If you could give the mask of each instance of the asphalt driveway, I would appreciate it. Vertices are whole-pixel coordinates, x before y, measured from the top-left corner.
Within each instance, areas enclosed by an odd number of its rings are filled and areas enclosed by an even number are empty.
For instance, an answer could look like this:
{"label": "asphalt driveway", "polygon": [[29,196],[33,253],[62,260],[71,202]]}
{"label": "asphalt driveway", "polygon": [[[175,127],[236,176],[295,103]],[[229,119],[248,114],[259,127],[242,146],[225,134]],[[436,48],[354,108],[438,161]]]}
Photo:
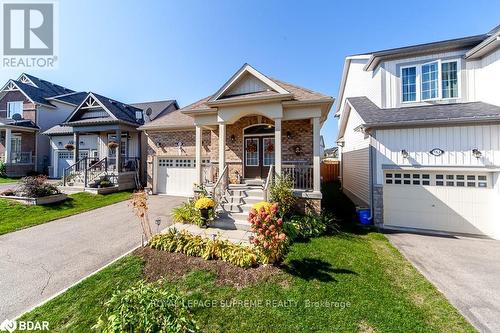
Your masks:
{"label": "asphalt driveway", "polygon": [[500,332],[500,241],[486,239],[459,237],[451,237],[428,236],[404,233],[395,233],[387,235],[390,240],[414,265],[421,273],[437,287],[458,310],[481,332]]}
{"label": "asphalt driveway", "polygon": [[[68,287],[139,245],[141,241],[141,233],[140,224],[126,201],[91,211],[0,236],[0,322],[7,318],[11,319],[24,312]],[[185,198],[164,196],[151,196],[149,201],[150,205],[150,218],[155,231],[154,219],[161,217],[161,229],[170,224],[170,210]]]}

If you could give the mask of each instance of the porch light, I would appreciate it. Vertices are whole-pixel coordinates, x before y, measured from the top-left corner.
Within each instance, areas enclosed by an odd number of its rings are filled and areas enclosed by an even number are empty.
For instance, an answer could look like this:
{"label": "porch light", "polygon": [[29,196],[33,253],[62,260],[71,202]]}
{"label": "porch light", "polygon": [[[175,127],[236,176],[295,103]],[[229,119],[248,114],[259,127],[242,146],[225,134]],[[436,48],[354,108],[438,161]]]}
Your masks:
{"label": "porch light", "polygon": [[235,143],[236,139],[234,134],[233,133],[230,137],[230,141],[233,143]]}
{"label": "porch light", "polygon": [[292,139],[292,133],[289,131],[286,132],[287,139]]}
{"label": "porch light", "polygon": [[62,146],[63,144],[63,142],[59,141],[58,144],[58,146]]}
{"label": "porch light", "polygon": [[474,157],[479,159],[482,155],[481,151],[480,151],[476,148],[475,147],[472,151],[472,153]]}
{"label": "porch light", "polygon": [[408,158],[409,154],[407,151],[408,150],[402,149],[404,150],[401,150],[402,157],[405,159]]}

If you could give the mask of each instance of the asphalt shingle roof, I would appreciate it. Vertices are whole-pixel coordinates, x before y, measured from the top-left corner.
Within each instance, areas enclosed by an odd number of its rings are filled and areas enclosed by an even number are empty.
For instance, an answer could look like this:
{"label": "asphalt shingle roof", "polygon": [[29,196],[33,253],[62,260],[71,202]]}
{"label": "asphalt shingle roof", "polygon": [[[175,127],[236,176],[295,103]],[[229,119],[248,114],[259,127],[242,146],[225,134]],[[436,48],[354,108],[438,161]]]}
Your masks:
{"label": "asphalt shingle roof", "polygon": [[361,117],[367,127],[381,127],[395,125],[430,124],[438,122],[444,122],[448,123],[459,122],[476,122],[488,120],[500,120],[500,107],[482,102],[455,103],[449,104],[436,104],[421,106],[381,109],[368,98],[363,96],[361,97],[351,97],[346,99]]}
{"label": "asphalt shingle roof", "polygon": [[31,120],[19,120],[17,121],[12,119],[4,118],[0,118],[0,125],[6,125],[22,127],[28,128],[39,129],[39,127]]}
{"label": "asphalt shingle roof", "polygon": [[[166,100],[162,101],[145,102],[137,103],[131,103],[130,105],[138,108],[143,110],[144,112],[145,121],[147,122],[151,121],[155,119],[161,115],[173,104],[175,104],[177,110],[178,108],[177,101],[175,100]],[[150,116],[148,117],[145,113],[148,108],[151,108],[152,112]]]}
{"label": "asphalt shingle roof", "polygon": [[68,94],[51,97],[50,99],[58,100],[61,101],[74,104],[74,105],[78,105],[81,104],[88,94],[87,92],[74,92]]}

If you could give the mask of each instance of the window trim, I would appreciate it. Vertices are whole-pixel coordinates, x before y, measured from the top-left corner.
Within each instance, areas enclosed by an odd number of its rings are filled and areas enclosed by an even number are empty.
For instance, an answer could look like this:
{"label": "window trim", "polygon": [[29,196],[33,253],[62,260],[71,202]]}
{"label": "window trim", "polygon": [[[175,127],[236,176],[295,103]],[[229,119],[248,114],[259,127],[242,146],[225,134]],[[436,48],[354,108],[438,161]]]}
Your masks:
{"label": "window trim", "polygon": [[7,102],[7,119],[12,119],[12,114],[10,114],[10,110],[9,106],[13,104],[19,104],[21,105],[20,109],[20,113],[21,117],[24,117],[23,101],[11,101]]}
{"label": "window trim", "polygon": [[[428,61],[417,63],[407,63],[403,65],[400,65],[399,72],[399,98],[400,104],[408,104],[441,100],[453,100],[462,98],[461,90],[462,84],[461,76],[462,70],[462,58],[447,58],[445,59],[433,59]],[[422,78],[422,66],[438,62],[438,89],[436,98],[428,99],[423,100],[421,94]],[[457,83],[458,89],[457,97],[450,97],[444,98],[442,92],[442,63],[451,63],[456,61],[457,65]],[[416,99],[412,101],[403,101],[403,69],[410,68],[414,67],[416,68]]]}

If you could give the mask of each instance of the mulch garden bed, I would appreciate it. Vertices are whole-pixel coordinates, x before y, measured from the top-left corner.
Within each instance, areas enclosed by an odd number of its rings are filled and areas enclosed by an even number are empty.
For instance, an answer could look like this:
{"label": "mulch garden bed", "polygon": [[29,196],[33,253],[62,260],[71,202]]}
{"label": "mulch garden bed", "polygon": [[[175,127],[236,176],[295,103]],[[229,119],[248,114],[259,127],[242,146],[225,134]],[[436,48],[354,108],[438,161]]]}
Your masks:
{"label": "mulch garden bed", "polygon": [[271,265],[260,266],[255,268],[244,269],[219,260],[205,260],[199,257],[193,257],[178,253],[173,253],[152,249],[148,247],[143,247],[133,253],[144,260],[144,279],[149,282],[154,282],[162,278],[173,280],[181,278],[186,274],[194,270],[204,270],[216,273],[216,283],[220,285],[228,285],[239,289],[248,285],[267,280],[278,275],[283,274],[279,268]]}

